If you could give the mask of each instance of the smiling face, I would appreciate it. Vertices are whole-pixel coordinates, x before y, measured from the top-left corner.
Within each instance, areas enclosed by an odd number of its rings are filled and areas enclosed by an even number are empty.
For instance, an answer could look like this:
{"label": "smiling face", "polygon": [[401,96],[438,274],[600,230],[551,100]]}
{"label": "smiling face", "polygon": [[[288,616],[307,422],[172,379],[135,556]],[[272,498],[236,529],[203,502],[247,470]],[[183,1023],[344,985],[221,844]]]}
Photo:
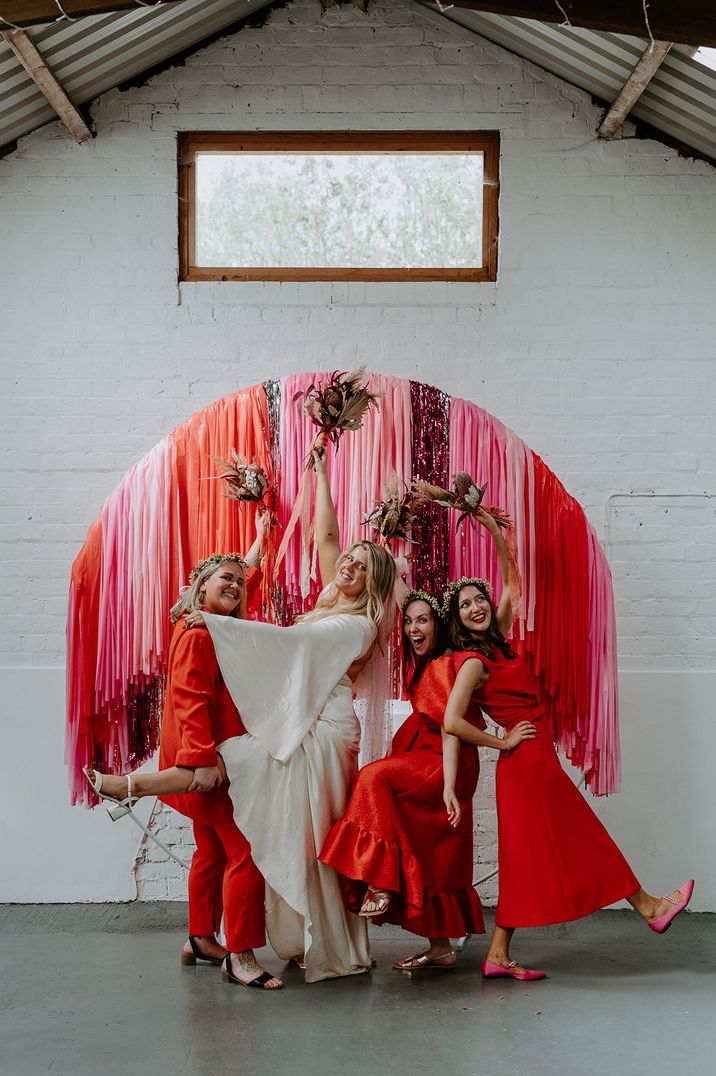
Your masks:
{"label": "smiling face", "polygon": [[354,600],[362,594],[366,587],[368,568],[368,553],[362,545],[357,545],[349,548],[339,557],[334,582],[336,587],[345,599]]}
{"label": "smiling face", "polygon": [[478,587],[471,585],[463,588],[459,593],[457,605],[457,611],[461,625],[472,635],[480,635],[488,630],[492,621],[492,612],[489,600]]}
{"label": "smiling face", "polygon": [[245,568],[236,561],[226,561],[210,576],[206,579],[201,588],[199,594],[202,604],[208,612],[218,615],[233,615],[237,609],[242,612],[244,604],[245,592]]}
{"label": "smiling face", "polygon": [[437,628],[434,611],[428,603],[420,599],[416,599],[407,605],[403,614],[403,629],[417,657],[427,656],[434,648],[437,637]]}

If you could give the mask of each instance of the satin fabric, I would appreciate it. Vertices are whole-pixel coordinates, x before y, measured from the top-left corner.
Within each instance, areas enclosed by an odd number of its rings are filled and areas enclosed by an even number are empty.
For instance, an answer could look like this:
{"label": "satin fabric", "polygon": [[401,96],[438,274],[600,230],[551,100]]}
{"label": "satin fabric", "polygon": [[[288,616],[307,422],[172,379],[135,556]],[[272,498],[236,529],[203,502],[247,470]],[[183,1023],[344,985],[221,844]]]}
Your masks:
{"label": "satin fabric", "polygon": [[[365,921],[344,908],[337,874],[316,857],[334,821],[343,813],[356,772],[360,732],[346,671],[372,640],[372,630],[367,618],[344,614],[289,628],[235,622],[240,631],[218,632],[217,658],[250,734],[230,738],[218,746],[228,772],[235,822],[250,842],[253,858],[266,881],[266,924],[272,946],[282,959],[305,955],[306,982],[365,972],[371,965]],[[208,621],[212,635],[220,617]],[[304,687],[307,669],[314,681]],[[281,654],[286,665],[276,664]],[[295,747],[298,729],[303,733]]]}
{"label": "satin fabric", "polygon": [[[476,747],[461,743],[456,790],[463,812],[457,829],[450,827],[443,798],[443,748],[441,726],[455,675],[449,656],[432,661],[409,693],[413,711],[394,738],[391,755],[361,769],[344,816],[333,827],[321,851],[320,860],[336,869],[342,876],[345,902],[352,911],[359,911],[368,886],[389,891],[393,896],[387,913],[375,919],[376,923],[393,923],[424,937],[459,937],[469,933],[483,933],[485,929],[480,901],[472,885],[473,850],[472,800],[477,784],[480,764]],[[477,707],[470,710],[467,718],[480,729],[485,724]]]}
{"label": "satin fabric", "polygon": [[519,720],[535,721],[538,736],[499,756],[496,773],[496,794],[498,821],[499,896],[496,917],[497,924],[504,927],[529,927],[575,920],[626,897],[639,889],[639,882],[621,852],[559,762],[539,690],[526,662],[519,656],[509,659],[496,649],[492,660],[481,653],[465,651],[452,656],[456,671],[470,658],[479,658],[489,673],[487,681],[472,697],[495,723],[509,730]]}

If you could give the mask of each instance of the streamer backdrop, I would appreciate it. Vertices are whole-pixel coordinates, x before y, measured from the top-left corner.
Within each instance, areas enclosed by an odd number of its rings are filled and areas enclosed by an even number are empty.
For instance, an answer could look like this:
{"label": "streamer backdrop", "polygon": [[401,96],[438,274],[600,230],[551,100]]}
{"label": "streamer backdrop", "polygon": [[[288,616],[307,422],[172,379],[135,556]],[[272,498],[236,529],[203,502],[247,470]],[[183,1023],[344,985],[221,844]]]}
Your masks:
{"label": "streamer backdrop", "polygon": [[[96,800],[81,772],[88,762],[109,773],[133,769],[152,754],[157,744],[170,632],[169,610],[194,563],[214,551],[247,551],[255,536],[255,507],[225,499],[211,457],[229,458],[232,449],[261,465],[277,489],[277,512],[283,526],[291,515],[315,428],[291,402],[295,393],[323,375],[313,372],[260,384],[217,401],[182,424],[131,468],[106,500],[72,568],[67,623],[67,707],[66,758],[72,802],[92,806]],[[611,577],[605,556],[583,511],[539,457],[497,419],[477,405],[418,382],[371,373],[369,387],[381,395],[379,412],[369,412],[360,431],[345,434],[328,460],[343,545],[372,534],[361,522],[380,497],[393,471],[408,484],[413,476],[446,485],[449,475],[465,470],[488,489],[485,502],[505,508],[515,522],[518,562],[523,588],[520,615],[513,630],[513,644],[524,652],[544,691],[556,744],[586,775],[587,784],[596,795],[617,791],[620,779],[615,621]],[[480,527],[455,529],[455,516],[432,507],[422,513],[422,536],[408,583],[432,590],[442,585],[446,576],[489,576],[499,592],[501,584],[494,548]],[[263,614],[286,623],[314,602],[320,587],[314,578],[305,602],[301,595],[302,547],[310,540],[305,519],[291,539],[272,595],[265,579]]]}

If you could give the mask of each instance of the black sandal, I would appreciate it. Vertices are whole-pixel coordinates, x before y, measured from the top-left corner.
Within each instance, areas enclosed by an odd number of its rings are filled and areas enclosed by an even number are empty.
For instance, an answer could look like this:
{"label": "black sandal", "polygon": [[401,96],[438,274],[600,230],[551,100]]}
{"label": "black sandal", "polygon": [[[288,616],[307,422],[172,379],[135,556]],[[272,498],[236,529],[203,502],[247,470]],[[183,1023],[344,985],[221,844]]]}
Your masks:
{"label": "black sandal", "polygon": [[182,966],[195,966],[199,961],[218,966],[222,964],[224,959],[223,957],[214,957],[208,956],[201,952],[196,940],[197,936],[188,935],[188,939],[193,953],[181,952],[181,962]]}
{"label": "black sandal", "polygon": [[268,972],[264,971],[249,982],[245,982],[236,976],[233,972],[231,965],[231,953],[228,952],[222,963],[221,979],[225,982],[229,982],[246,987],[250,987],[265,990],[279,990],[284,988],[283,982],[278,987],[267,987],[267,983],[273,979],[277,979],[277,977]]}

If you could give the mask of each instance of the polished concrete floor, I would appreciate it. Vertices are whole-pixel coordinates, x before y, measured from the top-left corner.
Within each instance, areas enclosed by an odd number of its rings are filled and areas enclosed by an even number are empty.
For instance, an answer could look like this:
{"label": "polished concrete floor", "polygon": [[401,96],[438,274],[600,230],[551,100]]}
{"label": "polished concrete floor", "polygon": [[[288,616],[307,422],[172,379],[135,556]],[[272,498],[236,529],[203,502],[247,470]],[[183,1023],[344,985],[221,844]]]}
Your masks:
{"label": "polished concrete floor", "polygon": [[550,980],[532,984],[482,980],[479,971],[485,939],[475,939],[463,954],[458,970],[403,974],[391,970],[391,961],[417,950],[412,938],[391,927],[374,930],[373,950],[379,967],[370,975],[306,986],[297,970],[287,970],[269,950],[262,952],[267,968],[284,973],[288,989],[271,995],[223,985],[215,967],[180,968],[179,952],[183,939],[184,905],[0,906],[1,962],[0,1071],[6,1076],[222,1076],[404,1076],[608,1076],[713,1076],[716,1070],[716,915],[684,915],[660,938],[649,933],[632,912],[603,912],[577,924],[525,932],[516,951],[524,961],[550,970]]}

